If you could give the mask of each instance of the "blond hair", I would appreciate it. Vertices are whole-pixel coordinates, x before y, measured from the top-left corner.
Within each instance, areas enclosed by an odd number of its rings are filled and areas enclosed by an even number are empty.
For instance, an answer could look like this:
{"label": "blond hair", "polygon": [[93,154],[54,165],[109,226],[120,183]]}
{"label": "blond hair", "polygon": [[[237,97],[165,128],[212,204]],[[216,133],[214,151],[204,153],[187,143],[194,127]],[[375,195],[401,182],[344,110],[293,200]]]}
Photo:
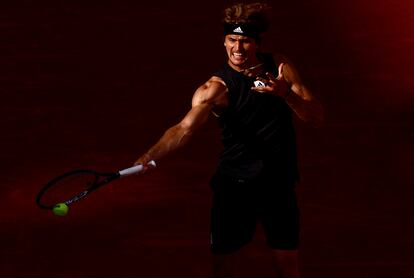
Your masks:
{"label": "blond hair", "polygon": [[247,24],[252,26],[260,33],[267,31],[269,27],[269,22],[266,15],[266,11],[271,8],[265,3],[256,2],[254,3],[238,3],[233,5],[229,7],[224,10],[224,14],[223,23],[230,24]]}

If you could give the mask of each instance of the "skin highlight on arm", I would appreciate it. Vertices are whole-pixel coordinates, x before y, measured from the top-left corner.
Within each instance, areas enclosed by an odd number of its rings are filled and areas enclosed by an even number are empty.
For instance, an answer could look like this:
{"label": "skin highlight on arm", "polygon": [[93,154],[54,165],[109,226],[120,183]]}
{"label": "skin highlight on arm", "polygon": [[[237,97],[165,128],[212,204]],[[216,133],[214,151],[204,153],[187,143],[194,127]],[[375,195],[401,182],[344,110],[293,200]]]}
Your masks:
{"label": "skin highlight on arm", "polygon": [[202,127],[207,121],[209,115],[214,111],[225,109],[227,102],[227,95],[226,97],[227,88],[221,80],[217,77],[213,77],[198,88],[193,96],[191,109],[179,123],[167,129],[163,135],[153,147],[152,147],[134,163],[146,165],[151,159],[156,161],[186,145],[194,133]]}
{"label": "skin highlight on arm", "polygon": [[302,82],[299,75],[294,67],[290,64],[284,64],[283,69],[283,76],[286,81],[290,86],[291,92],[285,96],[285,100],[292,109],[300,119],[311,124],[316,127],[320,127],[324,120],[324,113],[323,108],[320,102]]}

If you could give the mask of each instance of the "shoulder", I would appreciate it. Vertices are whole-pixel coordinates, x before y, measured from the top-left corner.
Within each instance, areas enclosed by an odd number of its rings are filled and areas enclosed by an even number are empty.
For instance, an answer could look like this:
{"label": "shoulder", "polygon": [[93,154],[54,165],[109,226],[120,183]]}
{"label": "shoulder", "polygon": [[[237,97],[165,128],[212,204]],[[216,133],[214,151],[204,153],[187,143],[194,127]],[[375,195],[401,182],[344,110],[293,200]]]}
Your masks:
{"label": "shoulder", "polygon": [[223,90],[227,89],[227,87],[223,79],[217,76],[212,76],[212,77],[199,87],[197,90],[198,91]]}
{"label": "shoulder", "polygon": [[203,84],[197,88],[196,92],[194,94],[192,102],[194,106],[195,105],[202,103],[209,103],[213,104],[218,101],[226,95],[228,91],[227,87],[225,83],[221,78],[216,76],[213,76]]}

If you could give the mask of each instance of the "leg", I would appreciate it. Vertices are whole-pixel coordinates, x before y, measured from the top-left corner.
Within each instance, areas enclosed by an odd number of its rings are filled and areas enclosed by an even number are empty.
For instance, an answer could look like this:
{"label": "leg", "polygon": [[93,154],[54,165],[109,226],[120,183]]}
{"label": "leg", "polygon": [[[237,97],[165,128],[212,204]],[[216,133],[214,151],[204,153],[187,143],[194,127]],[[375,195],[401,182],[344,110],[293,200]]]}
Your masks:
{"label": "leg", "polygon": [[213,254],[213,272],[215,278],[231,278],[236,277],[236,259],[239,255],[240,249],[251,241],[255,232],[256,222],[256,218],[252,208],[249,206],[250,193],[245,184],[217,175],[213,177],[211,184],[213,188],[213,202],[211,212],[211,250]]}
{"label": "leg", "polygon": [[237,253],[232,253],[234,254],[217,254],[213,256],[213,277],[216,278],[233,278],[237,276],[235,276],[236,268],[236,259]]}
{"label": "leg", "polygon": [[260,217],[269,246],[272,250],[273,263],[277,272],[279,278],[299,278],[298,250],[300,233],[299,212],[295,191],[293,186],[280,189],[270,192],[263,196],[263,205],[261,209]]}
{"label": "leg", "polygon": [[272,249],[273,261],[274,265],[278,275],[278,277],[283,278],[298,278],[300,277],[298,260],[298,251],[296,250],[278,250],[274,249],[273,251]]}

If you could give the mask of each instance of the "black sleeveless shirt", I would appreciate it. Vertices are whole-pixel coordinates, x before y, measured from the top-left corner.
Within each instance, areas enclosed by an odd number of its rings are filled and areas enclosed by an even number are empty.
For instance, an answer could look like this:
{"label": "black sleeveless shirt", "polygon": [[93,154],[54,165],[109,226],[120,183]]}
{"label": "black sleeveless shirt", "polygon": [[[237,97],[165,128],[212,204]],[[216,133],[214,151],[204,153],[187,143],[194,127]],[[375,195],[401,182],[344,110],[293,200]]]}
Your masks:
{"label": "black sleeveless shirt", "polygon": [[[295,133],[292,120],[292,111],[283,98],[265,93],[260,93],[250,90],[254,85],[255,77],[249,77],[233,69],[227,63],[212,75],[222,78],[228,89],[229,107],[217,118],[221,127],[222,141],[224,148],[220,156],[218,171],[231,176],[244,179],[253,178],[261,174],[265,171],[267,175],[294,180],[298,179],[298,174]],[[271,54],[258,53],[258,59],[264,63],[265,72],[271,72],[274,76],[278,76],[278,69]]]}

